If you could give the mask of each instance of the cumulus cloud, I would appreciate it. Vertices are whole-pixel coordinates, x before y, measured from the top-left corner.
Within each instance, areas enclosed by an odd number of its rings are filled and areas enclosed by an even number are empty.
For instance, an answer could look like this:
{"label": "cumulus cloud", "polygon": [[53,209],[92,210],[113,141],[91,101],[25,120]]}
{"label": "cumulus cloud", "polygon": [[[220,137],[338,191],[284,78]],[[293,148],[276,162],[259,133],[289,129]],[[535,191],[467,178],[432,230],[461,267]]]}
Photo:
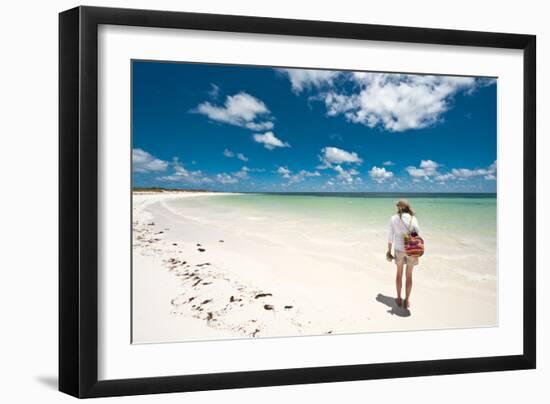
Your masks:
{"label": "cumulus cloud", "polygon": [[[364,125],[372,128],[377,127],[394,132],[399,132],[428,127],[442,120],[443,114],[451,108],[455,95],[460,92],[470,94],[478,88],[494,84],[496,80],[492,79],[469,77],[399,74],[359,72],[342,72],[323,70],[293,69],[277,69],[288,78],[293,92],[298,94],[304,91],[316,91],[309,99],[324,101],[328,117],[342,115],[350,122]],[[336,82],[344,84],[337,89]]]}
{"label": "cumulus cloud", "polygon": [[235,184],[239,182],[239,180],[229,174],[225,173],[220,173],[222,174],[217,174],[215,177],[216,181],[217,181],[222,184],[226,185],[231,184]]}
{"label": "cumulus cloud", "polygon": [[235,184],[242,180],[246,180],[250,179],[249,173],[256,172],[263,172],[263,169],[250,168],[246,166],[242,166],[240,170],[229,174],[227,173],[222,173],[218,174],[213,178],[217,181],[223,184]]}
{"label": "cumulus cloud", "polygon": [[223,106],[217,106],[207,101],[200,104],[190,112],[206,115],[211,120],[254,130],[267,130],[273,128],[273,123],[268,119],[270,112],[264,102],[245,92],[241,92],[231,96],[227,96]]}
{"label": "cumulus cloud", "polygon": [[460,91],[471,92],[476,86],[476,79],[471,77],[460,77],[371,73],[352,73],[347,75],[357,84],[359,90],[349,93],[339,93],[331,90],[324,94],[324,100],[327,110],[327,114],[332,116],[343,114],[348,121],[365,125],[372,128],[377,126],[389,131],[400,132],[412,129],[418,129],[427,127],[439,121],[443,115],[451,106],[454,95]]}
{"label": "cumulus cloud", "polygon": [[454,180],[456,177],[451,173],[447,173],[445,174],[440,174],[434,177],[435,181],[439,182],[440,183],[444,183],[450,180]]}
{"label": "cumulus cloud", "polygon": [[442,165],[432,160],[421,160],[419,168],[412,166],[408,166],[406,169],[409,175],[415,178],[419,178],[424,177],[422,178],[428,179],[431,177],[439,174],[438,169]]}
{"label": "cumulus cloud", "polygon": [[389,171],[385,171],[387,170],[383,167],[381,168],[375,166],[374,165],[370,171],[369,170],[369,175],[372,179],[378,183],[382,183],[387,180],[393,177],[394,176],[393,172]]}
{"label": "cumulus cloud", "polygon": [[337,165],[332,168],[336,171],[337,174],[336,179],[340,180],[342,182],[347,184],[351,184],[355,182],[359,183],[362,182],[361,178],[357,177],[356,179],[355,176],[360,175],[358,171],[352,168],[350,169],[346,169],[341,166],[342,165]]}
{"label": "cumulus cloud", "polygon": [[226,149],[223,151],[223,155],[228,158],[236,158],[247,163],[248,159],[244,154],[240,153],[236,153],[228,149]]}
{"label": "cumulus cloud", "polygon": [[253,122],[249,122],[245,124],[245,128],[255,131],[260,131],[273,129],[274,125],[273,122],[269,121],[265,121],[263,122],[257,122],[259,123]]}
{"label": "cumulus cloud", "polygon": [[[307,90],[318,90],[317,94],[310,98],[324,102],[328,116],[342,115],[350,122],[364,125],[372,128],[377,127],[390,131],[397,132],[428,127],[440,121],[444,113],[451,108],[454,97],[458,92],[471,93],[477,88],[493,84],[494,80],[479,79],[466,77],[355,72],[339,72],[318,70],[280,69],[282,73],[288,76],[293,92],[298,93]],[[349,85],[336,89],[336,80]]]}
{"label": "cumulus cloud", "polygon": [[290,145],[276,137],[274,133],[270,131],[263,134],[254,134],[253,139],[257,142],[263,144],[266,149],[271,150],[278,148],[290,147]]}
{"label": "cumulus cloud", "polygon": [[201,170],[188,170],[176,159],[173,165],[173,173],[169,175],[157,178],[162,181],[179,182],[193,184],[211,183],[213,181],[208,176],[204,175]]}
{"label": "cumulus cloud", "polygon": [[471,169],[463,168],[453,169],[451,172],[454,177],[460,180],[469,179],[475,177],[483,177],[487,180],[492,180],[496,179],[496,162],[495,162],[486,168],[481,168]]}
{"label": "cumulus cloud", "polygon": [[356,152],[351,152],[335,147],[324,147],[319,156],[321,163],[317,168],[322,170],[327,169],[333,169],[336,173],[335,181],[336,180],[346,184],[358,183],[362,182],[362,178],[358,177],[359,173],[355,168],[346,169],[342,165],[361,165],[363,161]]}
{"label": "cumulus cloud", "polygon": [[302,182],[308,177],[317,177],[321,174],[317,171],[313,171],[301,170],[295,173],[294,173],[286,167],[281,166],[275,171],[283,178],[288,179],[288,184]]}
{"label": "cumulus cloud", "polygon": [[362,164],[362,159],[354,152],[349,152],[339,148],[333,147],[324,147],[321,151],[320,159],[323,164],[318,168],[326,168],[330,167],[334,164]]}
{"label": "cumulus cloud", "polygon": [[247,174],[251,171],[248,167],[244,166],[240,169],[240,170],[234,173],[233,174],[234,177],[244,180],[249,178],[249,174]]}
{"label": "cumulus cloud", "polygon": [[287,167],[285,167],[279,166],[276,172],[282,176],[283,178],[287,178],[290,176],[291,172]]}
{"label": "cumulus cloud", "polygon": [[142,149],[138,148],[134,148],[132,151],[132,167],[134,172],[140,173],[144,173],[165,171],[168,167],[168,162],[162,160],[155,157]]}
{"label": "cumulus cloud", "polygon": [[332,85],[334,81],[339,74],[339,72],[333,71],[321,70],[299,69],[278,69],[280,73],[286,75],[290,81],[292,90],[297,94],[302,92],[304,89],[321,87],[325,85]]}
{"label": "cumulus cloud", "polygon": [[413,179],[418,180],[422,178],[426,180],[430,180],[432,179],[441,184],[454,180],[460,180],[462,181],[478,177],[482,177],[487,180],[495,180],[497,168],[496,165],[496,161],[494,162],[486,168],[477,168],[473,169],[467,168],[454,168],[447,172],[440,172],[439,170],[443,165],[431,160],[422,160],[419,167],[410,166],[405,169]]}

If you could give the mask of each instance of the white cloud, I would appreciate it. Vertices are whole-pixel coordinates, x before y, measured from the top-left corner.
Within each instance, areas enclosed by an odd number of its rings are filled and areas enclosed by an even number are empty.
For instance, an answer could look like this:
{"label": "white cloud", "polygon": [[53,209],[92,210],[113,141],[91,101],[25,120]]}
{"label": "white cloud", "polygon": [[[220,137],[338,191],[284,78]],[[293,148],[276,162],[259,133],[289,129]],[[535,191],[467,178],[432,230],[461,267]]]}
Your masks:
{"label": "white cloud", "polygon": [[286,167],[281,166],[275,171],[282,177],[289,180],[288,181],[289,184],[294,183],[302,182],[308,177],[317,177],[321,174],[317,171],[313,171],[301,170],[296,173],[294,173]]}
{"label": "white cloud", "polygon": [[277,173],[284,177],[285,178],[289,178],[291,171],[286,167],[281,167],[283,166],[279,167],[278,166]]}
{"label": "white cloud", "polygon": [[350,152],[334,147],[326,147],[321,150],[321,154],[319,157],[323,164],[323,165],[318,168],[326,168],[330,167],[334,164],[362,164],[362,159],[354,152]]}
{"label": "white cloud", "polygon": [[211,88],[208,92],[209,96],[212,98],[217,99],[219,95],[220,89],[216,84],[212,83],[211,84]]}
{"label": "white cloud", "polygon": [[385,161],[381,164],[384,166],[393,166],[396,164],[392,161],[388,160],[389,161]]}
{"label": "white cloud", "polygon": [[272,150],[278,147],[291,147],[288,143],[282,141],[274,135],[274,133],[270,131],[263,134],[254,134],[253,139],[257,142],[263,144],[268,150]]}
{"label": "white cloud", "polygon": [[158,179],[162,181],[177,182],[189,183],[193,184],[210,183],[213,181],[201,172],[203,171],[197,170],[193,171],[191,170],[187,170],[182,164],[175,160],[174,165],[174,172],[170,175],[159,177]]}
{"label": "white cloud", "polygon": [[337,174],[336,178],[342,182],[349,184],[351,184],[355,182],[360,182],[363,181],[359,178],[354,178],[354,176],[358,176],[359,172],[353,168],[348,170],[344,169],[341,165],[337,165],[332,168],[337,172]]}
{"label": "white cloud", "polygon": [[237,172],[233,173],[233,176],[238,178],[244,180],[249,178],[249,174],[250,170],[248,167],[244,166]]}
{"label": "white cloud", "polygon": [[355,168],[346,169],[341,165],[348,164],[353,164],[360,165],[364,161],[359,157],[357,153],[348,151],[334,147],[324,147],[321,151],[319,158],[323,163],[316,168],[321,169],[333,169],[337,174],[335,179],[346,184],[361,183],[362,179],[356,176],[360,174]]}
{"label": "white cloud", "polygon": [[[329,116],[343,115],[348,121],[372,127],[380,127],[386,130],[397,132],[428,127],[440,121],[444,113],[451,108],[454,97],[459,92],[470,94],[477,88],[492,85],[495,81],[482,78],[424,75],[355,72],[351,73],[322,70],[288,69],[277,69],[289,78],[293,92],[298,93],[307,90],[316,90],[320,93],[309,98],[323,101]],[[351,84],[349,89],[342,88],[336,91],[335,84],[336,80]]]}
{"label": "white cloud", "polygon": [[409,174],[411,176],[415,178],[419,178],[423,177],[426,179],[430,179],[428,178],[439,174],[438,169],[442,165],[432,160],[421,160],[420,168],[412,166],[407,167],[406,170]]}
{"label": "white cloud", "polygon": [[247,163],[248,159],[244,154],[240,153],[236,153],[228,149],[225,149],[223,153],[224,156],[228,158],[236,158]]}
{"label": "white cloud", "polygon": [[407,167],[406,169],[410,176],[415,180],[419,180],[422,178],[429,181],[432,177],[438,183],[442,184],[448,181],[455,180],[465,181],[472,178],[483,177],[487,180],[496,180],[496,161],[486,168],[477,168],[473,169],[465,168],[454,168],[445,173],[440,173],[439,170],[443,165],[431,160],[422,160],[419,168],[412,166]]}
{"label": "white cloud", "polygon": [[462,168],[456,169],[456,168],[451,171],[454,176],[459,179],[467,179],[473,177],[487,175],[487,170],[483,169],[472,169]]}
{"label": "white cloud", "polygon": [[387,170],[383,167],[381,168],[375,166],[373,166],[371,170],[369,172],[369,176],[375,181],[379,183],[383,183],[384,181],[389,179],[393,177],[394,176],[393,172],[389,171],[385,171]]}
{"label": "white cloud", "polygon": [[318,88],[327,85],[332,85],[339,72],[334,71],[320,70],[296,69],[277,69],[282,73],[288,76],[293,91],[297,94],[308,88]]}
{"label": "white cloud", "polygon": [[458,169],[454,169],[451,171],[454,176],[459,179],[468,179],[474,177],[485,176],[483,177],[489,176],[493,176],[493,177],[489,178],[490,179],[494,179],[494,175],[495,174],[491,172],[487,169],[474,169],[460,168]]}
{"label": "white cloud", "polygon": [[497,168],[496,161],[495,161],[486,168],[478,168],[474,169],[460,168],[451,170],[451,174],[457,179],[462,180],[478,177],[483,177],[487,180],[496,180],[496,174]]}
{"label": "white cloud", "polygon": [[253,122],[249,122],[245,124],[245,127],[251,130],[255,131],[272,130],[274,126],[273,122],[269,121],[265,121],[263,122],[259,122],[257,123]]}
{"label": "white cloud", "polygon": [[329,116],[344,115],[347,120],[351,122],[365,125],[372,128],[379,126],[386,130],[397,132],[428,127],[441,120],[442,116],[451,106],[454,95],[460,91],[471,92],[477,87],[476,78],[462,77],[374,73],[346,73],[345,79],[355,84],[354,90],[346,92],[339,92],[333,89],[328,90],[320,95],[324,102]]}
{"label": "white cloud", "polygon": [[320,173],[316,171],[312,172],[305,170],[300,170],[299,172],[293,175],[289,178],[289,182],[292,183],[300,182],[304,181],[306,177],[316,177],[320,176]]}
{"label": "white cloud", "polygon": [[[260,100],[251,95],[244,92],[239,93],[231,96],[227,96],[223,106],[216,106],[207,101],[200,104],[191,112],[197,113],[208,116],[211,120],[233,125],[246,128],[253,130],[264,130],[273,128],[273,123],[267,119],[269,116],[270,112],[266,105]],[[265,120],[258,120],[261,118]]]}
{"label": "white cloud", "polygon": [[166,170],[168,167],[168,162],[162,160],[155,157],[149,153],[139,148],[134,148],[132,151],[132,167],[134,172],[140,173],[157,172]]}
{"label": "white cloud", "polygon": [[235,184],[239,182],[240,181],[236,178],[226,173],[222,173],[216,175],[215,179],[222,184],[226,185],[231,184]]}
{"label": "white cloud", "polygon": [[448,173],[444,174],[440,174],[434,177],[435,181],[436,181],[440,183],[444,183],[450,180],[454,180],[456,177],[451,173]]}

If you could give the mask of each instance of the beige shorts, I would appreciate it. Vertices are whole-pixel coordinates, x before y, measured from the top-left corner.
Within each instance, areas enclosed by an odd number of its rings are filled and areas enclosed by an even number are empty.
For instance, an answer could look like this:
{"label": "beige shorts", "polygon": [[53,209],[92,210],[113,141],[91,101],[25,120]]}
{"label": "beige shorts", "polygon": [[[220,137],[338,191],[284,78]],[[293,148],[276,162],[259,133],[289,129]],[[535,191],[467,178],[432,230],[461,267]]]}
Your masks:
{"label": "beige shorts", "polygon": [[414,266],[418,265],[419,259],[419,257],[411,257],[406,255],[405,252],[401,251],[394,251],[394,253],[395,261],[396,265],[405,264],[405,265]]}

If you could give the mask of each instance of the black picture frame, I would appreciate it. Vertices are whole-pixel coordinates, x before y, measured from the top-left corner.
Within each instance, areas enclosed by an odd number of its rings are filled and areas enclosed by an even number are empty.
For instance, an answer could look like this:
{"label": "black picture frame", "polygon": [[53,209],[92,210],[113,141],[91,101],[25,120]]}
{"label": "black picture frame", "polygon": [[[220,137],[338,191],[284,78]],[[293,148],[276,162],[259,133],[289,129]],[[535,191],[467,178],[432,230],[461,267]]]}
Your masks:
{"label": "black picture frame", "polygon": [[[466,31],[271,18],[109,8],[78,7],[59,13],[59,24],[59,391],[81,398],[159,393],[359,380],[526,369],[534,369],[536,365],[536,80],[536,36],[530,35]],[[524,143],[523,170],[523,252],[523,353],[519,355],[405,362],[238,372],[98,381],[98,109],[98,28],[100,24],[201,30],[382,41],[518,49],[523,51],[524,69],[523,86],[523,139]]]}

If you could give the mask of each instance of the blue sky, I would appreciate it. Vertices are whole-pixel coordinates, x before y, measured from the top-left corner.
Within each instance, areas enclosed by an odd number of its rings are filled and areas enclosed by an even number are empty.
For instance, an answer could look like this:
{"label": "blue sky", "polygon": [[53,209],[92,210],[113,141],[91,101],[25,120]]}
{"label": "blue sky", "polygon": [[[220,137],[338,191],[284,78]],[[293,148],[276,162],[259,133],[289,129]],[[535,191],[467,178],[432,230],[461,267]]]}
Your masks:
{"label": "blue sky", "polygon": [[231,191],[266,191],[289,192],[301,191],[422,192],[496,192],[496,80],[484,78],[333,71],[142,61],[132,61],[132,129],[134,186]]}

